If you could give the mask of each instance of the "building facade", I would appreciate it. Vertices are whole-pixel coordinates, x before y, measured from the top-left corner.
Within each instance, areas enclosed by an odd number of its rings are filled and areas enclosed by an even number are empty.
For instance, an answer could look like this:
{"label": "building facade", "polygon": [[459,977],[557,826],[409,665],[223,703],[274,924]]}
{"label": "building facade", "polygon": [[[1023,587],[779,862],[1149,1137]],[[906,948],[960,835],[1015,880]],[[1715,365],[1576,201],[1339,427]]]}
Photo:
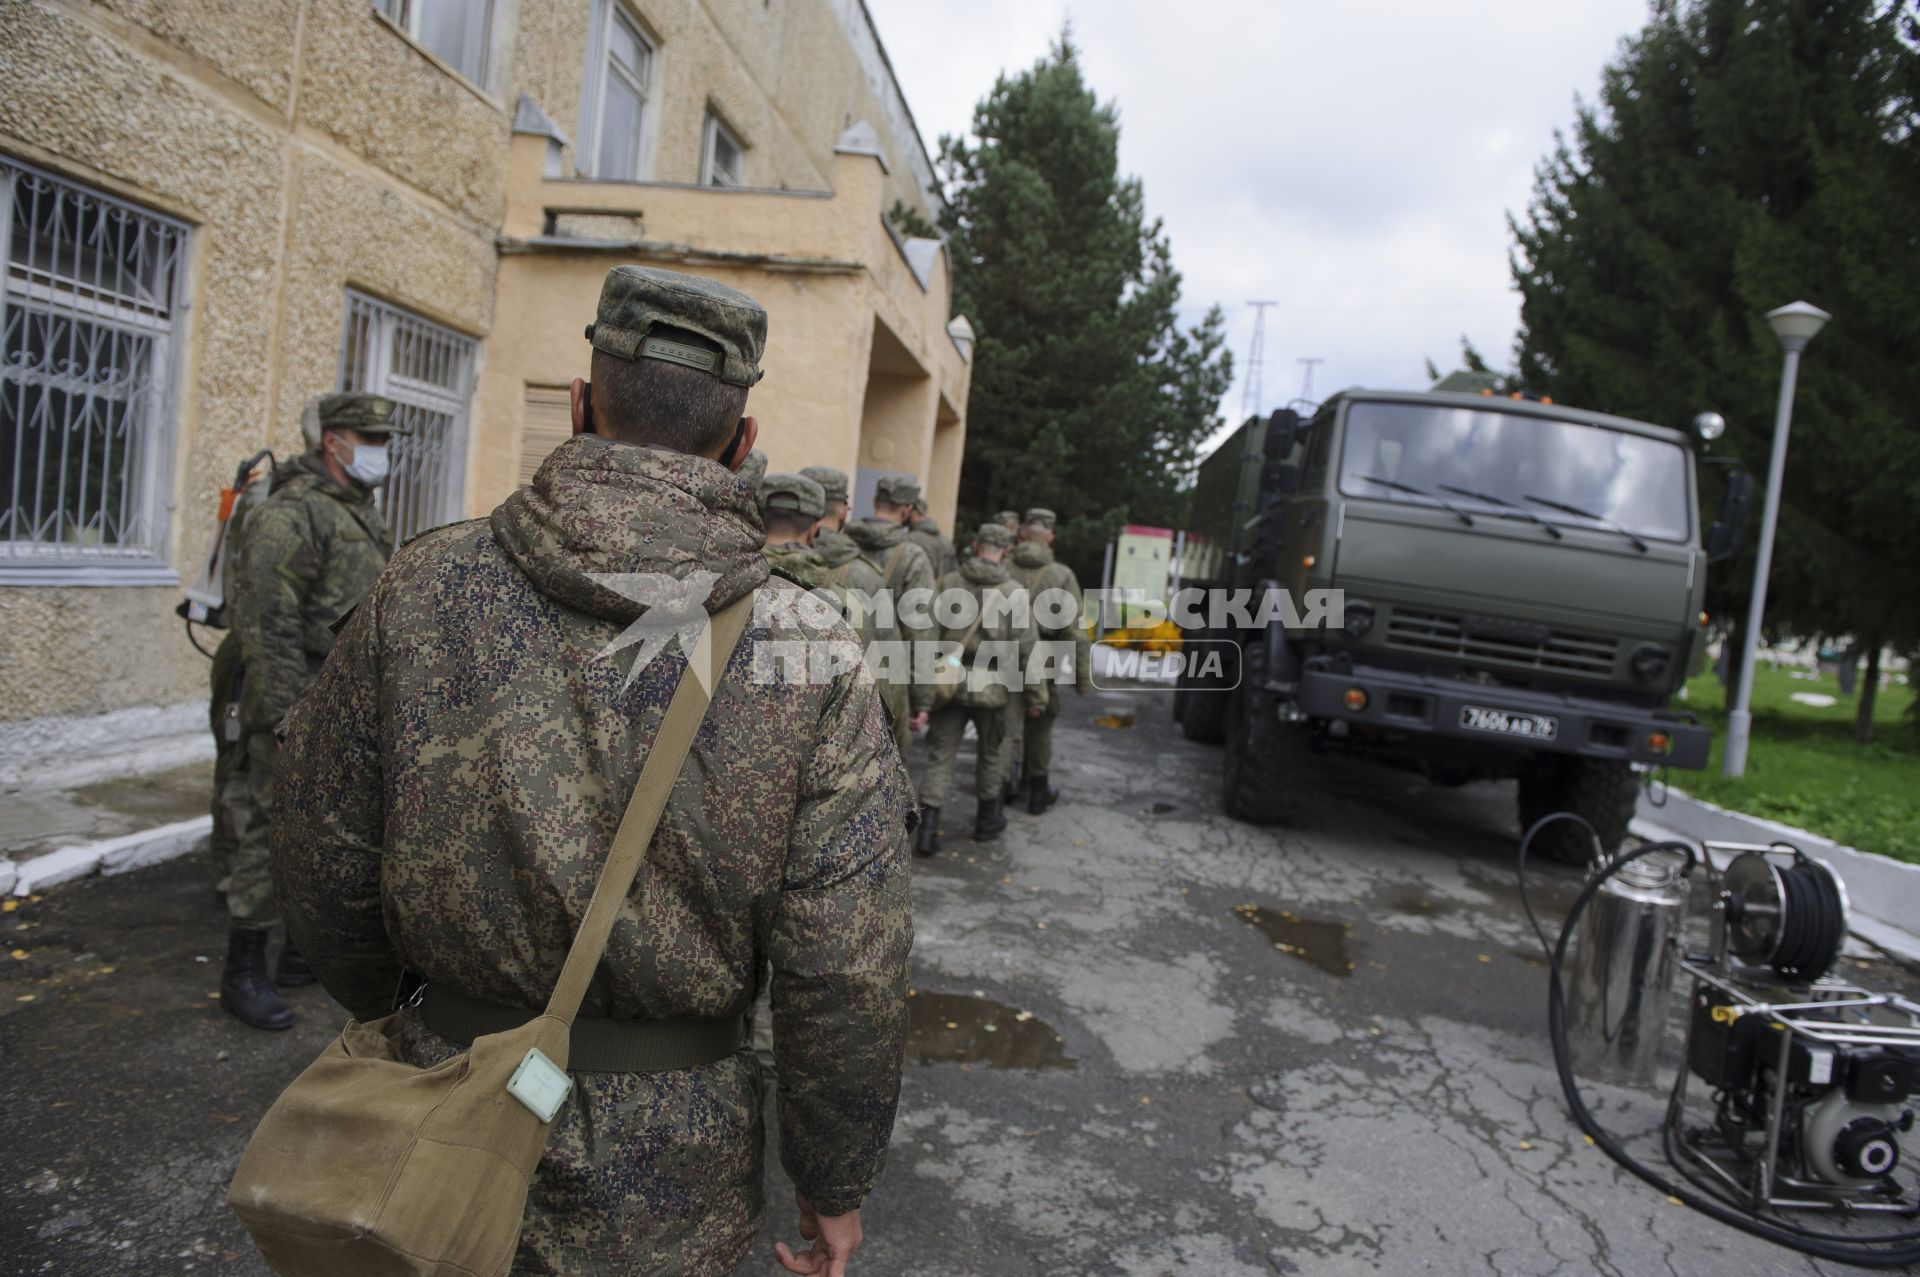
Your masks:
{"label": "building facade", "polygon": [[210,554],[220,490],[255,450],[297,453],[302,405],[323,390],[372,388],[397,399],[411,424],[383,502],[402,536],[491,509],[568,433],[564,387],[589,369],[583,331],[607,268],[642,261],[715,276],[758,297],[770,311],[767,375],[752,398],[773,467],[828,463],[856,474],[861,501],[884,472],[918,475],[936,513],[950,520],[962,454],[972,332],[950,309],[945,247],[896,228],[938,218],[932,166],[861,0],[0,0],[0,667],[0,784],[95,751],[119,756],[145,740],[170,750],[203,719],[206,667],[173,609]]}

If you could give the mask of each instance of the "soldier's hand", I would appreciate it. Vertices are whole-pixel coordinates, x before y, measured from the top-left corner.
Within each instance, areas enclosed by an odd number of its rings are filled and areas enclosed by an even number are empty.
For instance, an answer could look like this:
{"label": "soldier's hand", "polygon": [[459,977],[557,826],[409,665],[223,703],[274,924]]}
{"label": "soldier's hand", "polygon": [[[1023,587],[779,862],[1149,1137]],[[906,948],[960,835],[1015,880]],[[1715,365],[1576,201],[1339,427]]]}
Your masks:
{"label": "soldier's hand", "polygon": [[917,732],[924,730],[929,720],[929,712],[925,709],[910,715],[909,724],[910,731]]}
{"label": "soldier's hand", "polygon": [[796,1255],[785,1243],[776,1243],[775,1257],[786,1271],[811,1277],[845,1277],[849,1260],[863,1242],[859,1211],[855,1210],[839,1216],[819,1216],[805,1195],[796,1190],[795,1198],[800,1217],[799,1222],[802,1238],[811,1243],[808,1249]]}
{"label": "soldier's hand", "polygon": [[1037,719],[1043,716],[1045,712],[1044,706],[1030,701],[1026,709],[1026,717],[1032,719]]}

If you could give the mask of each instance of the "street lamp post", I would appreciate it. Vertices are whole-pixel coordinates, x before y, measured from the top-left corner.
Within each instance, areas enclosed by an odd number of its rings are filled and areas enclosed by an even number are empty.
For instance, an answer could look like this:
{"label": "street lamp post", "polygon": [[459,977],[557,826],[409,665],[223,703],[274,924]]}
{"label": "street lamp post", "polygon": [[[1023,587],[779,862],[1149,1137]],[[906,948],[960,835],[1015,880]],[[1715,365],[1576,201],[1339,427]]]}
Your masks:
{"label": "street lamp post", "polygon": [[1765,604],[1800,355],[1832,316],[1807,302],[1797,302],[1768,312],[1767,317],[1785,354],[1778,402],[1755,572],[1747,618],[1742,631],[1742,653],[1734,699],[1728,717],[1723,775],[1736,779],[1744,775],[1751,727],[1750,706],[1757,649]]}

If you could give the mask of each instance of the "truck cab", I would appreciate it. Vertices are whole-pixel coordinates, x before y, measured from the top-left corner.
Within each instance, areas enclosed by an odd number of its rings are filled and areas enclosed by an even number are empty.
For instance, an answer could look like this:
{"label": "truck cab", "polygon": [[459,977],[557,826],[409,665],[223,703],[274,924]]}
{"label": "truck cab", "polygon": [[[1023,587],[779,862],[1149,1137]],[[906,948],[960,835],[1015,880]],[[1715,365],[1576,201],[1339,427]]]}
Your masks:
{"label": "truck cab", "polygon": [[[1517,778],[1523,828],[1555,810],[1579,814],[1610,853],[1626,834],[1642,769],[1705,766],[1710,738],[1695,716],[1670,709],[1671,697],[1704,661],[1706,563],[1730,548],[1751,487],[1742,474],[1728,484],[1728,506],[1711,529],[1700,518],[1695,440],[1683,431],[1531,399],[1483,394],[1348,390],[1302,421],[1289,412],[1249,422],[1202,464],[1196,483],[1197,553],[1182,586],[1331,600],[1251,628],[1228,625],[1194,637],[1233,644],[1239,660],[1223,679],[1186,678],[1175,707],[1189,737],[1225,741],[1228,811],[1255,821],[1285,820],[1292,804],[1288,765],[1302,750],[1349,752],[1420,770],[1439,783]],[[1590,855],[1595,841],[1572,821],[1542,831],[1541,848],[1573,861]]]}

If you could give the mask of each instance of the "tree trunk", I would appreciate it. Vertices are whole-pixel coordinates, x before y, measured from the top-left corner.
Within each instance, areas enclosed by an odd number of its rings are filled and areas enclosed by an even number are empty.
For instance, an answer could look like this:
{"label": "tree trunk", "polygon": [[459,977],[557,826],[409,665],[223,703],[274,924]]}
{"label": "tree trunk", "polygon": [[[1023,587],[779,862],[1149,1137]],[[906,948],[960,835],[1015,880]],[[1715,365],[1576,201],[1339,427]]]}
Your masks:
{"label": "tree trunk", "polygon": [[1869,639],[1865,665],[1860,686],[1854,737],[1857,743],[1865,744],[1871,742],[1874,725],[1874,712],[1880,680],[1882,642],[1877,635]]}

